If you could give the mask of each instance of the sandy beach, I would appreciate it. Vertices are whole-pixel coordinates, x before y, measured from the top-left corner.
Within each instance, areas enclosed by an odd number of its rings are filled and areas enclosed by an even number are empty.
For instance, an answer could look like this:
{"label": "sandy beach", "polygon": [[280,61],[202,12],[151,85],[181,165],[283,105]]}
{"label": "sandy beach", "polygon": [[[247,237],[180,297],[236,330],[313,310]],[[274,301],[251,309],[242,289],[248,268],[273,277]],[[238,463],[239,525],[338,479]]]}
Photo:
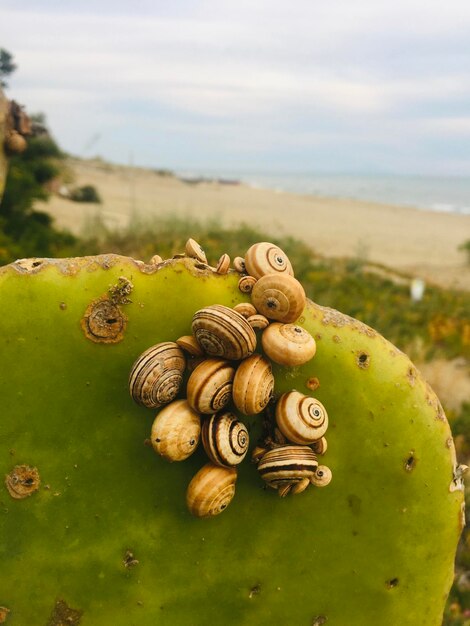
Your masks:
{"label": "sandy beach", "polygon": [[92,184],[96,187],[103,201],[102,205],[90,205],[75,203],[55,195],[42,208],[55,216],[57,224],[79,234],[87,217],[99,211],[106,223],[112,226],[125,226],[133,210],[144,218],[171,214],[204,220],[217,217],[225,224],[250,223],[269,235],[280,233],[300,238],[321,254],[334,257],[357,257],[420,277],[429,282],[462,289],[470,289],[470,268],[463,253],[457,247],[470,237],[470,216],[442,213],[341,198],[335,199],[285,193],[239,185],[205,182],[194,184],[184,182],[172,176],[160,176],[153,170],[112,165],[97,161],[83,161],[70,159],[68,163],[76,185]]}

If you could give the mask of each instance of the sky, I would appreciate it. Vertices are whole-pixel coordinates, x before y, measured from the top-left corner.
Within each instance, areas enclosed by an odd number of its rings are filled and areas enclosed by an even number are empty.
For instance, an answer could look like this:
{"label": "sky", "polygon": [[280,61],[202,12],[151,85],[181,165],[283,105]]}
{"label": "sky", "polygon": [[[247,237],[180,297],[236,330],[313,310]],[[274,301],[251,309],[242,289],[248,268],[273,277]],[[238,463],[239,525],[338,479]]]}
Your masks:
{"label": "sky", "polygon": [[402,174],[470,176],[470,2],[466,0],[251,0],[133,0],[2,0],[0,11],[0,46],[12,53],[19,69],[9,79],[8,96],[26,105],[28,112],[44,112],[54,136],[64,150],[84,158],[98,155],[115,162],[188,171],[195,170]]}

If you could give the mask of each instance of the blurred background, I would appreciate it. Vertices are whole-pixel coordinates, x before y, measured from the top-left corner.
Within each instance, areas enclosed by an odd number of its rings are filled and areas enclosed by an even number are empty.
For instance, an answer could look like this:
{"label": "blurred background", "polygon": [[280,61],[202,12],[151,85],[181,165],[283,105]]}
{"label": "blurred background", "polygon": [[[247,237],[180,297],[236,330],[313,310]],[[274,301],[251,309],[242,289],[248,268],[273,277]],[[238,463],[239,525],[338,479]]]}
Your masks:
{"label": "blurred background", "polygon": [[[470,4],[465,0],[450,0],[445,4],[431,0],[344,0],[284,2],[276,0],[126,1],[3,0],[0,12],[0,126],[7,124],[4,145],[9,164],[0,159],[0,265],[22,257],[61,256],[117,252],[148,261],[155,253],[165,258],[182,251],[189,235],[201,241],[212,264],[225,252],[240,256],[254,241],[272,239],[287,252],[309,296],[322,305],[335,307],[373,326],[411,356],[440,397],[453,429],[460,463],[470,464],[470,79]],[[445,618],[446,626],[470,626],[470,536],[464,532],[458,554],[456,577]]]}

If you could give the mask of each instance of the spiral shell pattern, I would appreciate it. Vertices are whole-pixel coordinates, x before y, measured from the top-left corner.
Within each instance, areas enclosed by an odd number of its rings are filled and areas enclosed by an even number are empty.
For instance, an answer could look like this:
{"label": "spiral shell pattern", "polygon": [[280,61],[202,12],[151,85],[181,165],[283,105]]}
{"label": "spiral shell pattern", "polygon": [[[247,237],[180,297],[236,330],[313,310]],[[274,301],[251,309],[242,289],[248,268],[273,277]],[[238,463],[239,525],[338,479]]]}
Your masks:
{"label": "spiral shell pattern", "polygon": [[323,437],[328,427],[328,416],[325,408],[321,402],[314,398],[302,394],[296,391],[291,391],[282,395],[277,402],[275,414],[276,422],[279,429],[282,433],[289,441],[300,444],[309,444],[314,442]]}
{"label": "spiral shell pattern", "polygon": [[254,415],[262,412],[269,402],[273,394],[274,384],[274,377],[272,371],[271,364],[262,356],[258,354],[254,354],[242,361],[236,371],[233,383],[233,400],[236,407],[240,412],[246,415]]}
{"label": "spiral shell pattern", "polygon": [[193,317],[192,326],[193,333],[204,352],[211,356],[224,358],[230,360],[240,360],[253,353],[256,347],[256,334],[245,318],[233,309],[222,305],[212,305],[197,311]]}
{"label": "spiral shell pattern", "polygon": [[162,342],[151,347],[141,354],[133,365],[129,378],[129,385],[131,396],[136,402],[149,408],[157,408],[172,401],[176,396],[182,383],[184,369],[186,364],[184,354],[175,342]]}
{"label": "spiral shell pattern", "polygon": [[286,254],[277,246],[268,242],[261,242],[255,244],[250,247],[245,256],[245,260],[246,270],[248,274],[258,279],[267,274],[280,273],[285,273],[293,276],[294,274],[292,266]]}
{"label": "spiral shell pattern", "polygon": [[313,477],[311,478],[310,482],[314,485],[318,487],[322,487],[326,486],[331,482],[332,478],[332,473],[329,467],[323,465],[319,465]]}
{"label": "spiral shell pattern", "polygon": [[232,387],[235,370],[227,361],[220,359],[206,359],[199,364],[192,372],[188,380],[187,387],[187,399],[190,407],[199,413],[210,414],[218,412],[226,406],[231,399],[232,395]]}
{"label": "spiral shell pattern", "polygon": [[306,303],[305,291],[299,281],[287,274],[269,274],[262,277],[254,284],[251,296],[251,301],[259,313],[270,319],[286,323],[294,322],[302,313]]}
{"label": "spiral shell pattern", "polygon": [[235,494],[235,487],[237,476],[236,469],[232,467],[231,468],[223,467],[208,463],[199,470],[188,485],[186,496],[186,502],[189,510],[194,516],[205,518],[215,516],[223,512],[230,503]]}
{"label": "spiral shell pattern", "polygon": [[211,461],[217,465],[224,466],[234,466],[240,464],[245,457],[248,450],[249,440],[249,434],[244,424],[238,420],[236,416],[231,413],[227,412],[226,413],[214,415],[204,420],[202,428],[202,440],[205,451]]}
{"label": "spiral shell pattern", "polygon": [[282,324],[278,322],[274,322],[269,325],[262,334],[262,343],[263,349],[269,358],[276,363],[287,366],[298,366],[306,363],[316,354],[316,344],[315,340],[308,331],[298,325],[290,324]]}
{"label": "spiral shell pattern", "polygon": [[311,479],[315,474],[318,464],[317,458],[313,451],[307,446],[286,445],[274,448],[265,453],[258,464],[258,470],[262,478],[266,482],[272,487],[277,489],[279,486],[296,483],[302,481],[306,478]]}
{"label": "spiral shell pattern", "polygon": [[189,457],[196,449],[200,438],[201,428],[201,422],[199,414],[190,408],[186,400],[175,400],[160,411],[153,423],[151,431],[151,442],[154,449],[159,455],[170,461],[182,461]]}

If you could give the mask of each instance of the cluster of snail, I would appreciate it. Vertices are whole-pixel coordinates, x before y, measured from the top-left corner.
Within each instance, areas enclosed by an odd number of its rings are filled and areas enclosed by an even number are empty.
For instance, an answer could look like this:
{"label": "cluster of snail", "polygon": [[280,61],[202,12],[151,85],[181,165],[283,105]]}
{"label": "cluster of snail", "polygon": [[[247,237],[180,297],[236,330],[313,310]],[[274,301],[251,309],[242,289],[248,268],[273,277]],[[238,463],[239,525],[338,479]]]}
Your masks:
{"label": "cluster of snail", "polygon": [[[262,442],[253,449],[252,456],[262,479],[282,497],[288,493],[299,494],[310,485],[325,486],[331,481],[331,469],[318,463],[318,455],[323,455],[328,447],[325,436],[328,425],[328,416],[324,406],[316,399],[293,390],[279,396],[272,412],[274,380],[270,361],[286,366],[299,366],[309,361],[316,353],[316,342],[309,332],[294,323],[302,313],[306,300],[302,285],[294,277],[291,263],[283,251],[272,243],[262,242],[250,247],[244,258],[236,257],[233,267],[242,275],[239,282],[240,291],[251,294],[251,303],[241,303],[232,308],[216,304],[197,310],[192,319],[192,335],[180,337],[176,342],[163,342],[151,347],[138,357],[131,369],[129,384],[131,396],[137,403],[153,409],[164,406],[153,422],[150,441],[155,451],[169,461],[183,461],[194,452],[200,440],[209,460],[189,483],[185,500],[190,512],[197,517],[210,517],[221,513],[234,497],[237,474],[236,468],[248,453],[249,435],[247,428],[229,408],[232,402],[237,411],[245,416],[263,414],[270,426]],[[205,251],[191,238],[186,245],[186,254],[206,264]],[[225,253],[219,261],[216,271],[227,274],[231,259]],[[186,386],[186,399],[178,399],[187,366],[190,371]],[[261,342],[264,355],[255,352],[257,344],[256,330],[262,331]],[[273,420],[267,419],[273,411]]]}

